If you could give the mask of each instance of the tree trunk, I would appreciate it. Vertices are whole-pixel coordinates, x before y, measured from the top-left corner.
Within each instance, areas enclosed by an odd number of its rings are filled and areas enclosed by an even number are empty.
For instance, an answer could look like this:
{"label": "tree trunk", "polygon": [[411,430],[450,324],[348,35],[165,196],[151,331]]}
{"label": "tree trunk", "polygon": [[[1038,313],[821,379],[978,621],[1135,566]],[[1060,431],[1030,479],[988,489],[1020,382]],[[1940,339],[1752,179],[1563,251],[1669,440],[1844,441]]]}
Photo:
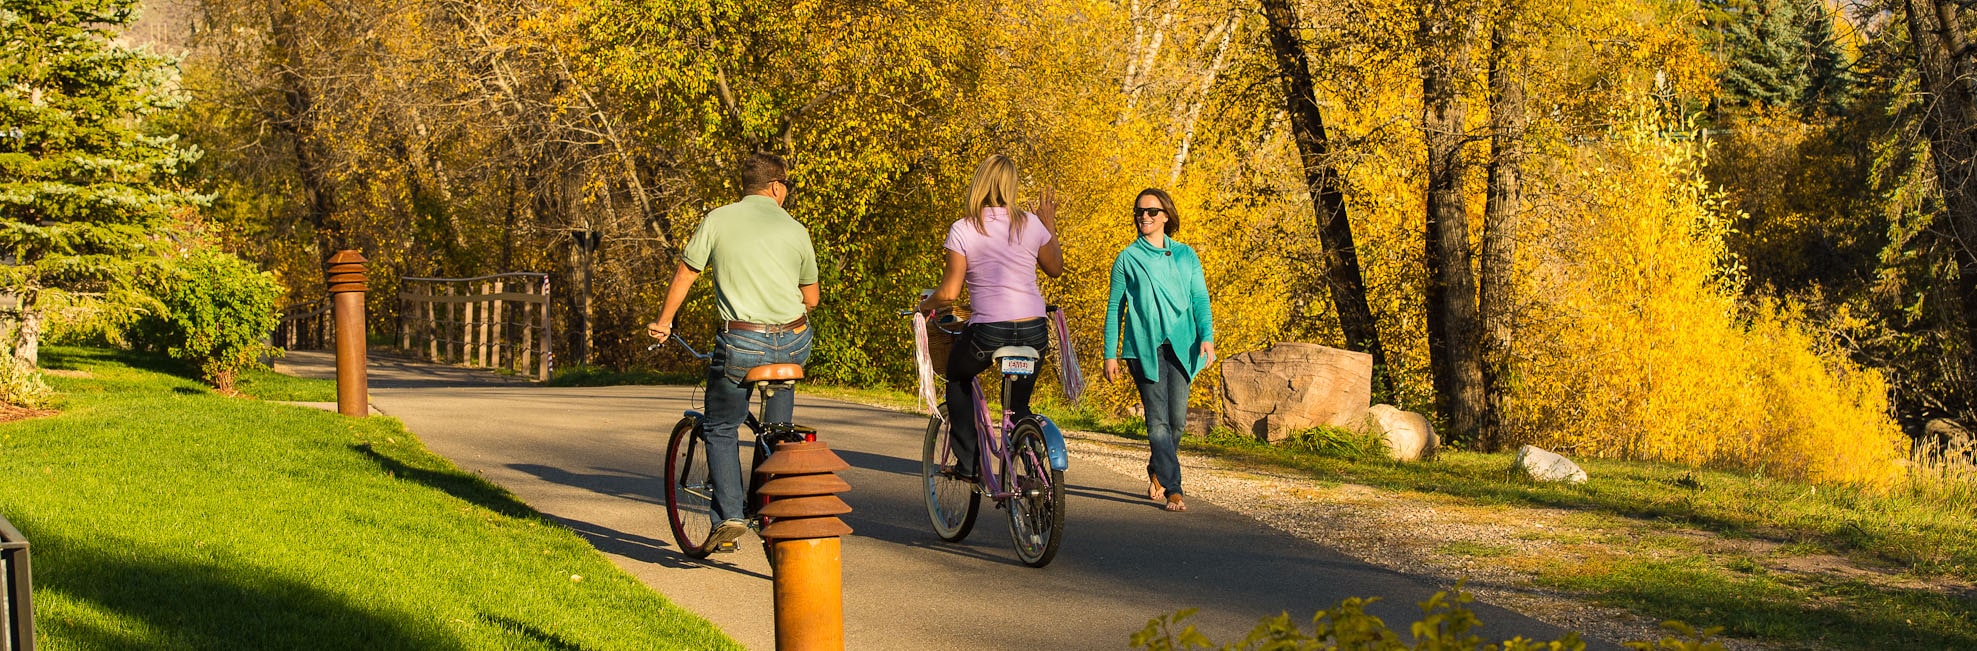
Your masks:
{"label": "tree trunk", "polygon": [[1491,155],[1487,173],[1487,190],[1480,270],[1479,310],[1483,329],[1483,375],[1485,383],[1485,403],[1479,426],[1479,445],[1485,452],[1500,449],[1508,439],[1503,411],[1514,333],[1513,275],[1521,206],[1521,168],[1524,156],[1523,140],[1528,122],[1524,92],[1522,49],[1507,38],[1509,14],[1493,29],[1488,79],[1490,89]]}
{"label": "tree trunk", "polygon": [[1286,105],[1309,192],[1314,203],[1324,253],[1322,275],[1331,296],[1348,348],[1372,355],[1377,390],[1391,391],[1393,387],[1377,326],[1369,306],[1338,173],[1329,162],[1329,143],[1304,47],[1296,32],[1297,17],[1290,0],[1261,0],[1280,77],[1284,84]]}
{"label": "tree trunk", "polygon": [[[1977,378],[1977,188],[1972,185],[1977,178],[1977,80],[1972,77],[1977,70],[1970,56],[1961,10],[1951,0],[1907,0],[1907,20],[1924,90],[1929,96],[1922,105],[1931,108],[1923,115],[1938,182],[1943,198],[1952,252],[1959,271],[1957,282],[1963,320],[1964,357],[1962,364],[1966,378]],[[1962,401],[1965,412],[1977,408],[1977,388],[1966,388]]]}
{"label": "tree trunk", "polygon": [[38,349],[39,339],[42,329],[42,317],[38,304],[38,290],[32,286],[18,290],[13,296],[15,303],[11,316],[13,320],[13,348],[11,352],[14,359],[28,368],[38,368]]}
{"label": "tree trunk", "polygon": [[1443,1],[1423,4],[1419,41],[1422,47],[1420,68],[1423,79],[1423,126],[1427,155],[1426,229],[1425,253],[1428,342],[1438,410],[1448,429],[1449,440],[1473,442],[1484,404],[1477,294],[1471,259],[1466,200],[1463,190],[1466,104],[1458,84],[1469,68],[1469,42],[1477,24],[1472,15],[1456,15]]}
{"label": "tree trunk", "polygon": [[334,219],[337,208],[335,191],[327,173],[328,157],[314,141],[314,115],[313,96],[300,72],[303,65],[299,58],[295,19],[292,8],[282,4],[273,15],[270,27],[271,37],[280,69],[277,75],[284,115],[269,116],[271,125],[289,137],[307,207],[307,219],[316,231],[315,238],[325,260],[332,251],[348,248],[346,239]]}

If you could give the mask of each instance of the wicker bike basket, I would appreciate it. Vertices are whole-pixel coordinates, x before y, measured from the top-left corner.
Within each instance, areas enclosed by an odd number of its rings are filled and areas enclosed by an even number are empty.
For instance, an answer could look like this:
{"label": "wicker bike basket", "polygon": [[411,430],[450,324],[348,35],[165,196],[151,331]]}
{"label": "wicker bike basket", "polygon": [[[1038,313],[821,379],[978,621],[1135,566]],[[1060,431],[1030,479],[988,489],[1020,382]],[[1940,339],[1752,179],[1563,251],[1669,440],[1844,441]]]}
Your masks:
{"label": "wicker bike basket", "polygon": [[970,314],[966,308],[955,307],[937,311],[934,319],[929,322],[927,329],[929,354],[932,368],[936,374],[945,377],[950,353],[955,341],[959,336]]}

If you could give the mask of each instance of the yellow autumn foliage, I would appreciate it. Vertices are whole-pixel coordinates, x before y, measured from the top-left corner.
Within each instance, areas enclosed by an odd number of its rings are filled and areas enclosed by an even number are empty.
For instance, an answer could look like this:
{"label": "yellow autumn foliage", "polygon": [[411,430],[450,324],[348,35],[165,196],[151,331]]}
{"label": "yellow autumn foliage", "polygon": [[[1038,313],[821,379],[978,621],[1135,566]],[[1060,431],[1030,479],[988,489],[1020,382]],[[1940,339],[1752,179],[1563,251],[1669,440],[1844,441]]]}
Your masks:
{"label": "yellow autumn foliage", "polygon": [[1704,144],[1670,137],[1650,110],[1634,111],[1604,146],[1575,147],[1543,172],[1546,182],[1556,184],[1555,203],[1541,207],[1528,273],[1531,321],[1520,333],[1509,410],[1522,440],[1591,456],[1654,459],[1686,464],[1742,467],[1822,481],[1883,485],[1899,476],[1902,436],[1888,414],[1885,383],[1877,372],[1861,368],[1821,344],[1800,308],[1771,300],[1740,305],[1739,276],[1723,244],[1731,218],[1700,176]]}

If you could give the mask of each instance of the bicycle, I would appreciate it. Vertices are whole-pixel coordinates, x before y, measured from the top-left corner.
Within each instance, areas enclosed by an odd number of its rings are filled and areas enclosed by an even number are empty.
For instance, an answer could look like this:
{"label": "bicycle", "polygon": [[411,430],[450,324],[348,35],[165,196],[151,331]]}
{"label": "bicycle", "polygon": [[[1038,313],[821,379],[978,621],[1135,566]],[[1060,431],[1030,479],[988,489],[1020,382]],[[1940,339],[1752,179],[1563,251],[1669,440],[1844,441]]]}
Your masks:
{"label": "bicycle", "polygon": [[[713,486],[704,443],[703,412],[688,408],[673,429],[666,447],[665,499],[669,522],[676,542],[683,553],[692,558],[704,558],[715,552],[733,552],[738,548],[734,540],[710,549],[706,546],[715,526]],[[764,476],[752,472],[771,456],[777,443],[816,441],[815,429],[790,423],[761,423],[755,412],[749,412],[742,424],[753,434],[753,450],[744,502],[744,516],[750,529],[759,534],[770,518],[758,515],[769,498],[758,493]],[[795,383],[803,378],[803,367],[797,364],[772,364],[751,368],[743,382],[755,385],[760,392],[762,409],[776,390],[794,390]],[[702,354],[675,333],[672,337],[696,359],[711,362],[712,351]],[[763,539],[764,555],[771,554],[770,540]],[[662,342],[648,347],[651,351],[663,346]]]}
{"label": "bicycle", "polygon": [[[991,429],[988,406],[978,377],[971,384],[976,421],[978,478],[960,476],[949,443],[950,420],[946,405],[940,404],[930,418],[923,443],[922,474],[927,508],[936,536],[949,543],[966,539],[978,517],[981,498],[986,495],[1009,514],[1012,540],[1019,559],[1030,567],[1043,567],[1051,562],[1061,546],[1064,526],[1065,486],[1062,472],[1066,466],[1061,434],[1048,418],[1037,414],[1018,419],[1006,404],[997,429]],[[1008,396],[1014,380],[1036,374],[1041,355],[1031,346],[1007,346],[993,351],[994,369],[1002,375],[1002,395]],[[929,328],[956,324],[951,314],[939,322],[929,320]],[[945,334],[958,335],[958,330],[941,329]]]}

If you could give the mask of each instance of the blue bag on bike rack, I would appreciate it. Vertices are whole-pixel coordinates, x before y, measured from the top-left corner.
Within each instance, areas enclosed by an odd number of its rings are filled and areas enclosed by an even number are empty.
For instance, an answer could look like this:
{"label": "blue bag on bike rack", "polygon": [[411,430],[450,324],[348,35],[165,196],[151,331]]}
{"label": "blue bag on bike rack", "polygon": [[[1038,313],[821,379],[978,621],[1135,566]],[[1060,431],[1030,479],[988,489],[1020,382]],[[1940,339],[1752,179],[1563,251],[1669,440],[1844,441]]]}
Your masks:
{"label": "blue bag on bike rack", "polygon": [[1037,418],[1042,421],[1042,430],[1048,450],[1049,463],[1053,470],[1062,471],[1068,469],[1068,457],[1063,436],[1059,427],[1049,417],[1038,414]]}

